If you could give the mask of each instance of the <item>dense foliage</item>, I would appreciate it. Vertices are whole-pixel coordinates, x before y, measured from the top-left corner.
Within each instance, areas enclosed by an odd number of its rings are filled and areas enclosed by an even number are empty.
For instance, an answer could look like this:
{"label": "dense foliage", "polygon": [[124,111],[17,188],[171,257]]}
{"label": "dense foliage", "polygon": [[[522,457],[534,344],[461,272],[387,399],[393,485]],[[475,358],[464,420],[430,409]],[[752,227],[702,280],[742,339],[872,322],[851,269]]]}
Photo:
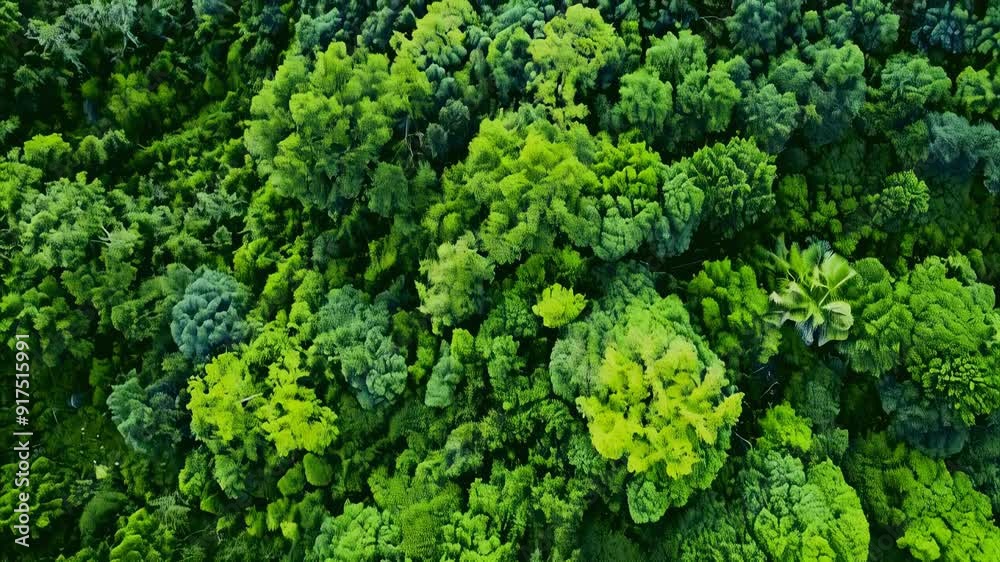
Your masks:
{"label": "dense foliage", "polygon": [[[30,550],[2,540],[0,559],[51,560],[589,562],[995,561],[1000,559],[1000,235],[1000,6],[987,0],[677,0],[570,2],[543,0],[192,0],[0,0],[0,366],[14,368],[16,333],[30,344]],[[16,458],[7,447],[0,518],[6,529],[17,523]],[[2,431],[16,432],[13,376],[4,379]]]}

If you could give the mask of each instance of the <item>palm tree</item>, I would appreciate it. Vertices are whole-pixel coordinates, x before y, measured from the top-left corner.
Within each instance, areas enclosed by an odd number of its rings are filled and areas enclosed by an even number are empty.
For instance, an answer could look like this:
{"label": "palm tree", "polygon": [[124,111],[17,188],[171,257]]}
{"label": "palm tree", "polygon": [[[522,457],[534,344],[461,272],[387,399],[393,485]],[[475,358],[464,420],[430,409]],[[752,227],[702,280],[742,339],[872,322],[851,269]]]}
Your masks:
{"label": "palm tree", "polygon": [[850,304],[844,300],[838,299],[839,292],[856,273],[845,258],[833,252],[825,242],[815,242],[802,251],[795,242],[790,249],[786,247],[783,238],[779,238],[775,252],[770,254],[776,271],[784,273],[786,277],[780,281],[778,290],[769,294],[774,310],[769,319],[778,326],[791,320],[808,346],[816,339],[820,347],[830,341],[845,340],[853,323]]}

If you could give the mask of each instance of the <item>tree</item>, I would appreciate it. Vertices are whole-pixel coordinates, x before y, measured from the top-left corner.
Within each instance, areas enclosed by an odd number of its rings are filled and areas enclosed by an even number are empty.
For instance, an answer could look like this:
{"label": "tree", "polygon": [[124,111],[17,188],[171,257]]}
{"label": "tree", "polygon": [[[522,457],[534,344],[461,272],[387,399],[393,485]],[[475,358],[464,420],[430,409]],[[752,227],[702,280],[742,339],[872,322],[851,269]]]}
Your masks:
{"label": "tree", "polygon": [[890,57],[881,71],[880,86],[870,89],[863,114],[870,124],[869,130],[876,131],[880,129],[899,130],[910,124],[921,115],[926,107],[939,103],[948,97],[952,84],[945,69],[931,64],[926,58],[909,54],[899,53]]}
{"label": "tree", "polygon": [[866,94],[864,53],[854,44],[846,44],[841,48],[819,45],[808,45],[799,52],[791,50],[772,64],[767,80],[775,85],[780,93],[794,93],[802,109],[802,131],[809,143],[817,147],[837,141],[850,127],[864,105]]}
{"label": "tree", "polygon": [[873,220],[877,226],[888,231],[895,232],[903,230],[905,226],[917,225],[929,209],[930,192],[927,184],[922,180],[912,170],[893,174],[886,178],[884,188],[879,192],[867,197],[865,202],[869,205]]}
{"label": "tree", "polygon": [[990,413],[1000,406],[1000,373],[997,366],[1000,355],[994,343],[998,324],[994,293],[991,287],[976,282],[974,277],[963,279],[949,276],[946,264],[938,258],[929,258],[911,271],[907,281],[908,288],[899,288],[909,293],[908,307],[914,315],[913,344],[907,349],[905,358],[909,374],[932,394],[944,400],[952,407],[957,415],[971,425],[975,416]]}
{"label": "tree", "polygon": [[1000,6],[991,5],[987,7],[985,15],[978,23],[979,34],[976,40],[976,52],[995,56],[997,52],[1000,52]]}
{"label": "tree", "polygon": [[910,38],[911,42],[919,49],[926,52],[932,49],[941,49],[948,53],[959,54],[971,50],[974,43],[976,29],[969,12],[963,5],[948,3],[940,6],[926,7],[922,12],[917,12]]}
{"label": "tree", "polygon": [[359,562],[379,560],[401,560],[397,545],[401,539],[399,528],[393,525],[388,518],[384,518],[377,508],[347,501],[341,514],[334,517],[326,516],[307,559],[319,562]]}
{"label": "tree", "polygon": [[407,374],[405,359],[391,337],[390,315],[386,294],[371,303],[366,295],[349,285],[331,291],[324,306],[318,312],[313,322],[313,329],[316,334],[310,353],[316,365],[324,368],[330,377],[336,377],[335,370],[339,368],[341,375],[352,387],[359,402],[364,408],[369,409],[393,403],[405,389]]}
{"label": "tree", "polygon": [[585,117],[588,112],[585,105],[577,99],[599,85],[605,73],[613,73],[623,57],[625,48],[623,40],[615,34],[614,29],[602,20],[600,13],[596,10],[578,5],[568,7],[564,16],[556,16],[544,26],[544,38],[532,40],[528,47],[531,60],[527,68],[529,79],[528,88],[533,91],[536,101],[550,107],[556,122],[562,123]]}
{"label": "tree", "polygon": [[771,407],[760,420],[762,434],[756,443],[765,450],[787,451],[795,454],[808,453],[813,445],[813,436],[810,425],[812,420],[798,415],[792,406],[787,403],[784,403]]}
{"label": "tree", "polygon": [[974,125],[964,118],[949,112],[944,114],[936,113],[929,114],[926,120],[929,144],[927,151],[926,169],[934,173],[965,180],[981,169],[987,187],[991,193],[1000,193],[1000,166],[993,148],[1000,139],[1000,133],[990,122]]}
{"label": "tree", "polygon": [[966,67],[957,77],[955,83],[956,87],[955,96],[957,105],[962,108],[967,116],[996,113],[996,97],[989,72],[985,69],[977,71],[970,67]]}
{"label": "tree", "polygon": [[726,380],[723,364],[693,330],[678,298],[632,303],[605,336],[602,355],[589,392],[577,398],[577,404],[587,420],[594,448],[604,457],[613,461],[625,458],[631,476],[627,489],[629,510],[633,520],[640,523],[659,520],[668,507],[684,505],[694,491],[708,487],[725,460],[730,431],[740,413],[741,394],[723,395]]}
{"label": "tree", "polygon": [[205,376],[192,378],[188,386],[191,399],[187,407],[192,412],[191,432],[219,457],[215,460],[215,476],[224,492],[234,497],[245,491],[245,484],[233,471],[243,459],[257,460],[262,442],[253,414],[255,403],[251,400],[243,400],[257,394],[257,386],[238,357],[229,352],[218,356],[205,366]]}
{"label": "tree", "polygon": [[647,69],[643,68],[622,77],[620,93],[621,99],[616,105],[614,117],[620,123],[619,127],[623,129],[634,128],[639,130],[647,141],[651,141],[661,133],[673,109],[673,88],[669,82],[663,82]]}
{"label": "tree", "polygon": [[767,84],[761,87],[754,87],[748,95],[742,99],[739,106],[743,121],[746,123],[746,132],[761,144],[762,148],[772,154],[780,153],[788,140],[799,124],[802,111],[793,92],[779,93],[774,84]]}
{"label": "tree", "polygon": [[987,561],[1000,547],[1000,530],[994,525],[989,500],[974,490],[969,477],[961,472],[950,473],[943,461],[931,459],[900,444],[889,442],[884,434],[873,434],[858,443],[846,466],[847,478],[858,490],[867,510],[878,524],[896,538],[896,545],[918,560],[958,560]]}
{"label": "tree", "polygon": [[452,344],[442,340],[438,359],[433,368],[427,383],[427,388],[424,401],[426,405],[434,407],[446,407],[452,404],[458,384],[464,379],[472,374],[472,365],[466,365],[475,361],[473,337],[468,331],[459,328],[452,331]]}
{"label": "tree", "polygon": [[266,402],[260,405],[255,414],[261,420],[260,428],[267,440],[273,443],[279,457],[285,457],[294,451],[307,451],[311,453],[323,453],[325,449],[337,436],[339,432],[335,424],[338,415],[318,401],[314,390],[297,384],[298,380],[307,376],[307,372],[300,368],[302,360],[297,352],[287,352],[278,361],[269,365],[267,382],[270,387],[270,392]]}
{"label": "tree", "polygon": [[135,137],[146,136],[156,132],[147,117],[153,117],[154,121],[168,126],[172,124],[172,116],[170,108],[183,98],[179,98],[176,91],[167,83],[162,83],[154,87],[144,73],[133,72],[126,75],[115,73],[111,78],[111,93],[108,106],[116,124],[129,135]]}
{"label": "tree", "polygon": [[[661,38],[654,38],[646,52],[645,62],[642,68],[624,78],[621,93],[622,100],[616,108],[617,113],[629,116],[629,124],[639,127],[649,140],[673,150],[686,143],[701,142],[710,133],[718,133],[727,129],[738,103],[749,89],[750,67],[742,57],[737,56],[728,60],[720,60],[709,66],[704,39],[685,30],[677,33],[670,32]],[[655,115],[651,103],[666,103],[665,124],[653,138],[649,136],[651,124],[640,121]],[[641,78],[643,86],[651,88],[649,93],[634,91],[631,76]]]}
{"label": "tree", "polygon": [[494,262],[500,264],[512,263],[528,250],[534,252],[552,246],[557,233],[567,236],[577,245],[593,243],[595,226],[583,219],[584,213],[594,214],[593,203],[581,196],[596,191],[597,178],[579,158],[580,152],[592,142],[581,126],[572,126],[565,134],[547,123],[539,122],[527,127],[518,126],[516,115],[508,115],[501,119],[484,121],[477,136],[470,145],[469,156],[464,163],[451,169],[444,177],[445,199],[442,204],[432,207],[424,221],[425,225],[435,224],[445,239],[455,238],[481,222],[477,229],[485,253]]}
{"label": "tree", "polygon": [[[543,558],[558,559],[573,555],[578,546],[576,530],[584,516],[586,488],[578,480],[540,473],[541,466],[522,464],[508,467],[495,465],[489,479],[474,482],[469,489],[467,509],[452,514],[450,523],[443,528],[442,556],[448,560],[484,560],[515,561],[519,552],[538,552]],[[529,533],[529,528],[539,526],[546,530],[535,537]]]}
{"label": "tree", "polygon": [[[211,463],[203,462],[203,466],[227,496],[236,499],[256,491],[253,487],[267,484],[264,475],[270,475],[284,459],[308,453],[323,454],[339,434],[338,415],[318,399],[316,389],[301,382],[306,376],[304,353],[283,329],[271,324],[239,354],[230,352],[219,355],[205,366],[203,375],[188,380],[189,403],[187,407],[191,412],[191,430],[195,437],[206,445],[211,454]],[[184,487],[198,488],[192,484]]]}
{"label": "tree", "polygon": [[1000,415],[994,413],[983,423],[978,425],[971,430],[968,444],[964,449],[955,459],[956,467],[969,476],[976,490],[988,497],[995,512],[1000,504],[1000,465],[997,461],[998,452],[997,443],[998,436],[997,429],[997,423],[1000,419]]}
{"label": "tree", "polygon": [[107,528],[114,525],[118,514],[124,506],[128,498],[123,493],[102,491],[94,495],[86,505],[80,519],[80,534],[89,539],[106,531]]}
{"label": "tree", "polygon": [[878,389],[883,411],[891,417],[888,434],[894,440],[903,441],[922,453],[933,458],[945,458],[960,452],[966,446],[969,436],[969,425],[947,404],[922,388],[919,384],[911,380],[897,380],[893,375],[881,378]]}
{"label": "tree", "polygon": [[707,261],[700,272],[687,284],[685,304],[713,349],[725,363],[730,378],[736,382],[744,374],[743,370],[766,362],[777,352],[781,334],[765,320],[769,306],[768,294],[758,286],[756,274],[749,266],[738,264],[734,267],[729,259],[718,261]]}
{"label": "tree", "polygon": [[365,46],[375,51],[385,51],[396,30],[404,30],[412,28],[416,19],[416,14],[420,12],[422,5],[412,5],[408,3],[397,3],[382,1],[377,1],[371,11],[367,15],[361,25],[358,36]]}
{"label": "tree", "polygon": [[773,321],[779,326],[791,320],[806,344],[811,345],[815,339],[820,347],[830,341],[845,340],[854,321],[850,303],[839,298],[846,289],[846,285],[856,274],[846,259],[832,252],[824,243],[814,243],[804,250],[800,250],[796,242],[788,249],[780,238],[776,250],[771,254],[775,271],[786,277],[778,281],[778,289],[770,294],[770,298],[774,306]]}
{"label": "tree", "polygon": [[445,243],[438,247],[436,260],[421,261],[421,273],[428,276],[428,286],[418,282],[416,286],[422,302],[421,311],[432,316],[434,331],[439,334],[443,328],[453,326],[479,312],[484,292],[483,283],[493,278],[494,267],[487,259],[475,251],[475,239],[471,233],[465,233],[455,244]]}
{"label": "tree", "polygon": [[839,344],[855,370],[878,377],[893,370],[901,362],[901,355],[911,345],[913,317],[910,309],[894,298],[893,278],[888,271],[876,258],[866,258],[855,263],[854,268],[858,275],[858,284],[851,290],[849,299],[855,320],[853,328],[856,336]]}
{"label": "tree", "polygon": [[526,126],[520,121],[528,116],[523,111],[483,122],[480,132],[470,145],[469,157],[444,175],[445,200],[430,209],[423,224],[447,241],[473,228],[487,257],[498,265],[516,263],[528,255],[566,246],[590,249],[600,260],[616,261],[648,243],[658,255],[673,255],[686,249],[700,216],[703,194],[680,166],[664,166],[658,155],[644,143],[627,134],[614,143],[605,135],[594,139],[582,125],[574,124],[562,129],[540,119]]}
{"label": "tree", "polygon": [[704,222],[708,228],[726,238],[731,238],[766,214],[773,208],[775,200],[771,189],[777,168],[773,165],[773,158],[760,151],[752,141],[737,138],[724,145],[720,143],[700,149],[686,161],[685,170],[697,188],[704,192],[706,209]]}
{"label": "tree", "polygon": [[59,174],[66,171],[72,149],[71,145],[64,140],[60,134],[36,135],[23,144],[23,161],[27,164],[46,171],[51,174]]}
{"label": "tree", "polygon": [[173,306],[170,328],[174,340],[180,350],[187,358],[197,361],[204,361],[220,348],[241,342],[248,334],[249,328],[244,318],[247,296],[246,290],[234,279],[226,273],[204,268],[196,272],[196,278],[185,288],[183,298]]}
{"label": "tree", "polygon": [[669,530],[659,552],[668,560],[822,560],[859,561],[868,559],[869,527],[858,496],[846,482],[840,469],[829,458],[813,464],[799,458],[813,446],[808,419],[798,416],[790,406],[783,404],[770,409],[761,421],[762,435],[745,457],[734,462],[734,487],[722,487],[693,498],[692,503],[669,526]]}
{"label": "tree", "polygon": [[441,547],[446,553],[442,559],[448,561],[491,561],[502,562],[514,560],[514,545],[502,542],[495,534],[491,533],[489,517],[481,514],[473,515],[466,513],[456,513],[449,524],[445,526],[443,530],[445,543]]}
{"label": "tree", "polygon": [[669,32],[662,37],[652,39],[650,47],[646,50],[646,65],[655,70],[656,75],[662,80],[674,84],[680,84],[686,74],[699,70],[704,70],[708,68],[708,60],[704,38],[686,29],[677,33]]}
{"label": "tree", "polygon": [[130,562],[139,560],[155,562],[164,562],[172,559],[177,547],[175,537],[171,531],[158,523],[151,513],[143,507],[127,517],[120,517],[118,530],[115,534],[115,543],[110,553],[110,560]]}
{"label": "tree", "polygon": [[59,16],[53,23],[35,19],[29,22],[26,32],[26,37],[38,43],[42,48],[42,54],[61,59],[66,62],[73,64],[77,70],[82,70],[82,65],[80,59],[83,49],[79,41],[80,39],[79,32],[66,20],[65,16]]}
{"label": "tree", "polygon": [[401,534],[399,549],[404,558],[434,557],[437,552],[445,528],[454,513],[460,510],[459,488],[455,484],[439,477],[443,466],[440,455],[430,455],[427,459],[402,467],[391,476],[382,468],[375,471],[369,476],[368,482],[377,505],[381,511],[383,522],[389,522],[399,527]]}
{"label": "tree", "polygon": [[687,173],[682,165],[674,165],[667,169],[666,178],[662,188],[664,213],[660,222],[655,226],[653,236],[653,249],[657,256],[672,256],[682,254],[687,250],[700,223],[704,212],[705,193]]}
{"label": "tree", "polygon": [[544,326],[552,328],[558,328],[574,320],[582,311],[586,304],[586,300],[583,295],[577,294],[557,283],[545,289],[537,304],[532,307],[532,311],[543,319]]}
{"label": "tree", "polygon": [[893,372],[904,373],[922,388],[918,391],[907,391],[897,397],[903,402],[895,407],[905,412],[915,405],[906,397],[917,396],[930,402],[926,405],[933,412],[939,404],[947,406],[948,416],[972,426],[977,416],[990,414],[1000,406],[1000,382],[995,375],[998,355],[993,341],[997,332],[997,314],[994,307],[995,297],[992,288],[977,282],[974,274],[961,268],[961,260],[945,261],[933,256],[915,267],[905,278],[893,281],[884,268],[870,260],[864,263],[857,294],[853,299],[859,306],[863,322],[856,341],[844,346],[856,369],[878,376]]}
{"label": "tree", "polygon": [[778,2],[767,2],[760,0],[737,0],[734,4],[733,15],[726,19],[726,25],[730,33],[730,40],[738,51],[750,57],[764,56],[779,53],[779,47],[788,47],[803,38],[801,0],[782,0]]}
{"label": "tree", "polygon": [[[490,66],[499,97],[505,101],[515,97],[526,89],[529,80],[526,67],[530,57],[528,51],[533,34],[519,25],[512,25],[497,33],[489,47],[487,57],[487,61]],[[544,16],[538,12],[538,21],[544,22]]]}
{"label": "tree", "polygon": [[[598,137],[597,153],[591,165],[600,185],[588,202],[593,201],[600,217],[600,229],[591,243],[595,256],[606,261],[615,261],[635,252],[647,244],[658,257],[677,255],[685,251],[701,219],[703,208],[703,193],[681,165],[673,164],[665,167],[650,145],[631,134],[624,134],[615,145],[608,136]],[[594,221],[597,217],[590,217],[589,209],[584,208],[584,217]]]}
{"label": "tree", "polygon": [[97,180],[87,181],[86,173],[81,173],[72,178],[61,178],[51,183],[41,192],[29,193],[20,208],[20,242],[27,255],[44,267],[50,268],[71,269],[86,262],[89,256],[90,240],[97,239],[108,230],[117,230],[113,210],[106,200],[103,184]]}
{"label": "tree", "polygon": [[892,46],[898,39],[900,16],[892,12],[892,5],[881,0],[864,0],[837,5],[824,11],[825,33],[839,45],[843,45],[847,41],[852,40],[868,53],[883,51]]}
{"label": "tree", "polygon": [[430,4],[425,15],[416,20],[415,28],[408,38],[398,33],[389,42],[401,59],[410,63],[419,71],[427,75],[431,82],[431,92],[437,102],[437,107],[443,107],[448,99],[464,99],[464,92],[456,93],[451,91],[472,85],[462,84],[449,74],[457,74],[469,58],[470,52],[478,47],[477,42],[482,32],[478,29],[479,17],[472,5],[467,0],[444,0]]}
{"label": "tree", "polygon": [[426,139],[432,157],[443,157],[452,150],[464,147],[472,131],[470,118],[475,115],[484,94],[487,81],[485,60],[489,38],[481,27],[480,15],[467,0],[442,0],[428,4],[426,14],[416,20],[414,29],[408,37],[401,33],[395,34],[389,42],[397,54],[394,66],[404,65],[415,74],[415,79],[426,76],[430,84],[431,99],[426,113],[429,119],[437,119],[426,127]]}
{"label": "tree", "polygon": [[128,445],[134,449],[145,454],[154,454],[169,450],[181,440],[181,433],[178,426],[183,419],[183,413],[175,407],[176,397],[153,386],[152,390],[142,386],[136,373],[132,371],[125,382],[119,385],[115,385],[107,400],[107,404],[112,415],[112,419]]}
{"label": "tree", "polygon": [[747,511],[753,517],[752,530],[763,550],[774,559],[863,561],[868,559],[869,528],[857,494],[845,481],[840,469],[830,459],[805,468],[799,459],[772,451],[754,451],[748,454],[747,466],[741,473],[739,479]]}
{"label": "tree", "polygon": [[727,501],[712,491],[708,491],[693,498],[691,504],[674,520],[669,523],[671,532],[666,534],[666,538],[658,545],[656,553],[665,560],[676,560],[680,562],[694,562],[704,560],[724,562],[732,561],[761,562],[768,560],[766,552],[758,543],[751,531],[749,518],[738,503]]}
{"label": "tree", "polygon": [[430,86],[425,76],[402,62],[391,67],[386,56],[359,50],[350,55],[344,43],[332,43],[325,52],[318,54],[314,66],[302,55],[290,55],[256,97],[251,106],[252,121],[248,125],[244,138],[248,151],[258,159],[259,170],[280,193],[296,197],[308,208],[318,208],[337,217],[371,185],[369,175],[373,173],[383,151],[392,140],[396,124],[417,115],[422,100],[430,94]]}
{"label": "tree", "polygon": [[[53,459],[46,456],[33,454],[27,471],[17,462],[3,465],[2,469],[5,477],[13,483],[27,477],[30,488],[27,501],[22,501],[22,495],[26,491],[24,486],[16,485],[8,486],[0,498],[5,502],[0,509],[0,522],[14,531],[13,526],[22,524],[21,512],[25,511],[23,504],[27,504],[27,510],[29,514],[28,537],[29,548],[36,547],[44,548],[46,533],[52,535],[60,532],[65,524],[73,532],[75,526],[67,516],[73,514],[80,507],[68,501],[68,494],[75,476],[71,473],[60,469]],[[17,530],[18,535],[23,535],[22,530]]]}

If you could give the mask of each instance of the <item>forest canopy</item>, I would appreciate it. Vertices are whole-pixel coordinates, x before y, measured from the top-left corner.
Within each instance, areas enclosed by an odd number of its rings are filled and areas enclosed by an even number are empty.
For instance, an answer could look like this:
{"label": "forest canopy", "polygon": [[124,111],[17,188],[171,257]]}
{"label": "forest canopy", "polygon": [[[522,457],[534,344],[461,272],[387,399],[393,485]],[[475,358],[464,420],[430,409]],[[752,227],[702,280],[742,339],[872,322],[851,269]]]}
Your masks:
{"label": "forest canopy", "polygon": [[1,462],[1,560],[100,561],[771,562],[994,562],[1000,558],[1000,131],[1000,3],[984,0],[643,0],[576,2],[541,0],[45,0],[0,3],[0,362],[6,373],[0,425],[6,435],[31,431],[28,460],[9,449]]}

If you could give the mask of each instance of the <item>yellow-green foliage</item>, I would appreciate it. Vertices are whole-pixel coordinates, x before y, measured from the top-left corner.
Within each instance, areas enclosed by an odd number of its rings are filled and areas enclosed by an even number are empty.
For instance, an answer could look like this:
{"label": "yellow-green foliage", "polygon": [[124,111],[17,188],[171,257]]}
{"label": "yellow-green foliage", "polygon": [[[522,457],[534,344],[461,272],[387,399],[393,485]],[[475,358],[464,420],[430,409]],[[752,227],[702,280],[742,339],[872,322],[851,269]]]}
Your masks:
{"label": "yellow-green foliage", "polygon": [[[723,389],[727,384],[724,366],[693,331],[679,299],[672,297],[649,303],[632,305],[609,335],[597,373],[593,393],[576,399],[581,411],[586,416],[593,445],[602,456],[612,460],[625,459],[627,470],[634,475],[629,490],[629,504],[633,519],[639,522],[656,521],[669,506],[683,505],[694,491],[709,486],[725,459],[731,430],[741,412],[741,393],[723,395]],[[649,487],[660,489],[661,498],[650,497]]]}
{"label": "yellow-green foliage", "polygon": [[532,311],[542,318],[544,326],[552,328],[558,328],[574,320],[583,310],[586,305],[586,300],[583,295],[574,293],[571,289],[565,288],[557,283],[544,290],[536,305],[532,306]]}

